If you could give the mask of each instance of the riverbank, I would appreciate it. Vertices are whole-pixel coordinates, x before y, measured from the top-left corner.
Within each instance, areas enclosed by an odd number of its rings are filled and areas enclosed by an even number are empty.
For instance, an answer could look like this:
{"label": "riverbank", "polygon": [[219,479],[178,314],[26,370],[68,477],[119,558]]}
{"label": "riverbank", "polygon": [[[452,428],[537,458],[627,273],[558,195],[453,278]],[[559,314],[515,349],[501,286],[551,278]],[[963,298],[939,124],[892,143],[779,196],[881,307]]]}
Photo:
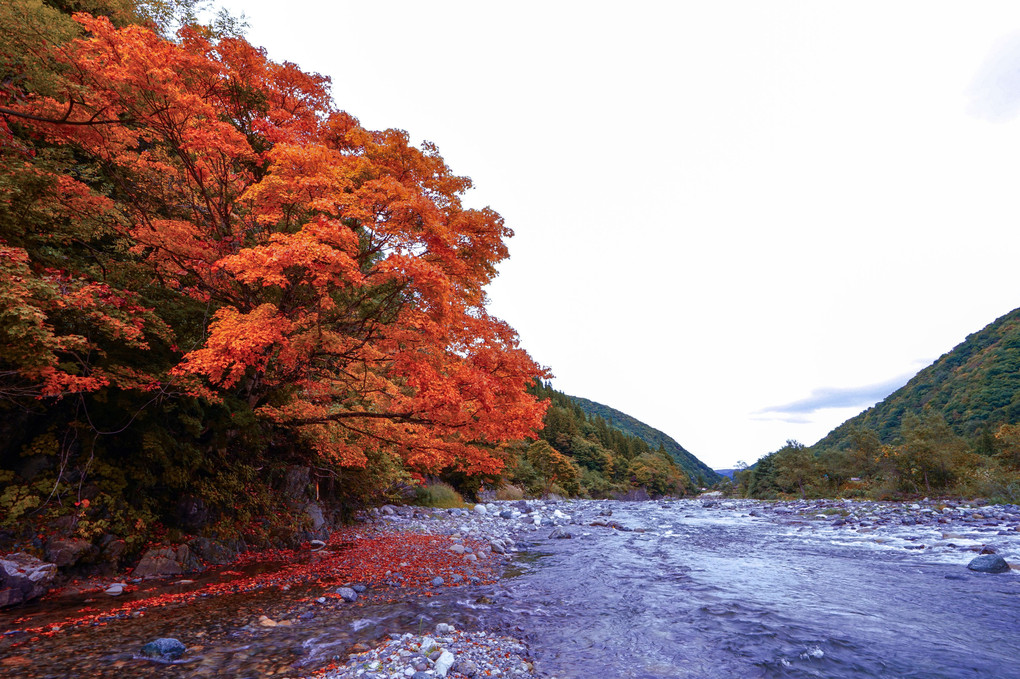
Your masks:
{"label": "riverbank", "polygon": [[[554,526],[569,521],[551,502],[484,504],[469,510],[385,506],[367,513],[357,525],[334,532],[328,542],[308,545],[302,550],[274,550],[246,553],[230,564],[198,574],[166,579],[131,578],[129,574],[77,583],[34,602],[0,612],[0,668],[18,668],[19,676],[113,676],[126,669],[138,675],[209,676],[220,674],[302,676],[329,665],[340,666],[350,651],[361,652],[413,629],[430,631],[438,624],[457,624],[458,635],[438,635],[454,649],[469,643],[475,651],[461,657],[485,671],[519,669],[526,663],[520,642],[502,634],[483,633],[479,621],[497,605],[499,576],[518,549],[518,536],[528,528]],[[174,639],[175,657],[146,657],[141,649],[158,639]],[[506,658],[517,653],[523,660],[512,668],[506,667]],[[432,669],[436,657],[425,663]]]}

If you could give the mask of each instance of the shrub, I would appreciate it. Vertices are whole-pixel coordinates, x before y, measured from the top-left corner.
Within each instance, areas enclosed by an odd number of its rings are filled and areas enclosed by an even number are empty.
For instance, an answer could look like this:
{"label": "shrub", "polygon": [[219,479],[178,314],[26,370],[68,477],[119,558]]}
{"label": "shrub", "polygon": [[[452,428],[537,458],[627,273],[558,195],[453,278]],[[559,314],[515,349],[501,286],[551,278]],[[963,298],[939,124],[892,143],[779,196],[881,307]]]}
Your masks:
{"label": "shrub", "polygon": [[465,507],[466,505],[462,497],[453,487],[446,483],[442,482],[435,482],[424,486],[419,486],[416,491],[415,503],[419,505],[438,508],[442,508]]}
{"label": "shrub", "polygon": [[523,499],[525,494],[523,489],[521,487],[511,484],[505,484],[497,489],[495,493],[495,500],[514,501]]}

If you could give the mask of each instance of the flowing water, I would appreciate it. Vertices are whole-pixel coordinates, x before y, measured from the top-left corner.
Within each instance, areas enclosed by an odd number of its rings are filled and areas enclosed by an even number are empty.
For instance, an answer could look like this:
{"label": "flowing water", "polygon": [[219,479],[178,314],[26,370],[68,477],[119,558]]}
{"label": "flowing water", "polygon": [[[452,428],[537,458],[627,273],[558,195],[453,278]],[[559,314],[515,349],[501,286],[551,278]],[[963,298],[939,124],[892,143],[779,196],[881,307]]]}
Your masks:
{"label": "flowing water", "polygon": [[[442,588],[426,599],[409,593],[375,604],[370,590],[358,608],[320,605],[316,586],[266,589],[206,598],[147,610],[140,617],[127,614],[31,640],[17,633],[0,636],[0,677],[232,677],[301,676],[347,654],[354,643],[371,643],[391,633],[417,632],[447,621],[462,629],[487,629],[526,638],[543,676],[601,678],[859,677],[864,678],[1020,678],[1020,577],[1015,571],[999,575],[972,573],[964,567],[975,554],[960,547],[991,542],[1012,562],[1020,556],[1020,536],[1015,525],[833,528],[830,523],[754,512],[760,505],[745,501],[712,508],[695,501],[634,503],[584,502],[558,506],[575,516],[574,539],[547,540],[548,527],[523,534],[531,544],[496,586]],[[121,605],[100,595],[53,600],[0,613],[0,631],[48,624],[81,608]],[[139,657],[139,647],[157,637],[178,637],[189,649],[183,662],[170,666]],[[633,531],[588,525],[610,506],[613,520]],[[291,624],[272,628],[261,627],[258,615]],[[194,587],[221,576],[207,574],[197,578]]]}
{"label": "flowing water", "polygon": [[[696,503],[615,505],[613,519],[628,527],[645,527],[648,532],[626,532],[588,526],[576,539],[548,541],[539,566],[512,584],[516,598],[510,612],[524,619],[540,669],[558,677],[606,677],[623,678],[804,677],[986,678],[1020,677],[1020,579],[1015,572],[997,575],[970,572],[964,567],[975,554],[946,543],[941,526],[894,528],[877,534],[835,530],[823,522],[779,522],[738,511],[702,509]],[[1020,534],[1000,535],[1000,527],[989,526],[983,535],[955,536],[956,541],[990,539],[1019,555]]]}

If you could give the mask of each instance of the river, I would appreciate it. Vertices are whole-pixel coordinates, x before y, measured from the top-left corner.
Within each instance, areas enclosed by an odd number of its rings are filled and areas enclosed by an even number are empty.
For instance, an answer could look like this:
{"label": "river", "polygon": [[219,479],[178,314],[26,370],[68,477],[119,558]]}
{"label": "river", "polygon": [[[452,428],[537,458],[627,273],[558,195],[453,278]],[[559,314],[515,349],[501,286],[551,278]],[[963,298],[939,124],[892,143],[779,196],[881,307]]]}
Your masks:
{"label": "river", "polygon": [[1015,525],[963,525],[963,533],[946,536],[952,524],[866,526],[853,530],[832,527],[826,517],[750,515],[755,503],[731,503],[707,510],[694,502],[614,504],[613,520],[646,533],[585,527],[575,539],[547,541],[537,567],[513,583],[514,604],[508,612],[522,618],[541,670],[561,679],[592,676],[626,678],[795,677],[984,678],[1020,677],[1020,579],[1015,572],[997,575],[969,572],[964,566],[975,554],[960,547],[993,540],[1004,553],[1019,554],[1020,538]]}

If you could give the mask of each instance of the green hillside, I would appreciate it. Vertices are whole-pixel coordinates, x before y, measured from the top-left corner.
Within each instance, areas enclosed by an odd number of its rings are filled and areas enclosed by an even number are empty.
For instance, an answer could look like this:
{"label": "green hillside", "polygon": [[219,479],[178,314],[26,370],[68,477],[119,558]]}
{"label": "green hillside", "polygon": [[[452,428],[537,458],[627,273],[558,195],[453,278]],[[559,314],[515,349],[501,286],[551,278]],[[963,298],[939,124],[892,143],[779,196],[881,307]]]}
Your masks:
{"label": "green hillside", "polygon": [[983,497],[995,502],[1020,503],[1020,310],[1014,310],[973,334],[880,403],[844,423],[810,448],[790,439],[784,447],[761,458],[754,466],[734,474],[734,492],[750,497],[833,496],[897,499],[921,496]]}
{"label": "green hillside", "polygon": [[899,436],[903,419],[907,413],[919,414],[923,412],[941,415],[956,434],[976,444],[994,434],[1000,425],[1020,422],[1020,308],[999,318],[961,343],[930,366],[922,370],[903,387],[878,404],[840,425],[814,446],[815,450],[847,447],[853,430],[870,429],[877,433],[881,443],[894,443]]}
{"label": "green hillside", "polygon": [[645,442],[653,448],[663,447],[685,472],[693,479],[703,478],[707,486],[718,482],[722,477],[665,433],[646,424],[627,414],[605,405],[581,397],[569,396],[588,416],[601,418],[611,426],[629,436],[635,437]]}

